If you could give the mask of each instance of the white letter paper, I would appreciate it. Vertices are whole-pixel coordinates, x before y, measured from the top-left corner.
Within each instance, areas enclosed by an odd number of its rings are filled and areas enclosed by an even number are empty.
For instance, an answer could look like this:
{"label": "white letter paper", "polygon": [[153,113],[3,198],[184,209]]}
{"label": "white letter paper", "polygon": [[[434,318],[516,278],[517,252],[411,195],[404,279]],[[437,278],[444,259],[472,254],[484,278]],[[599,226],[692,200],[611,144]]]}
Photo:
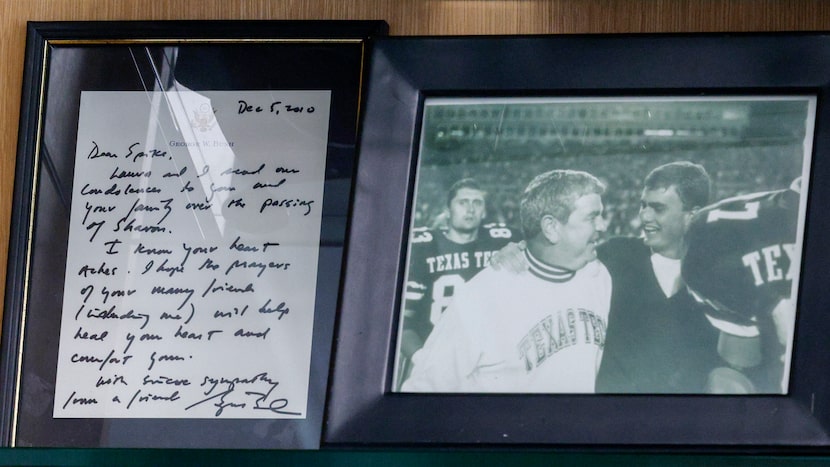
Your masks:
{"label": "white letter paper", "polygon": [[54,410],[56,418],[302,418],[306,415],[330,104],[330,91],[289,91],[129,92],[83,92],[80,109]]}

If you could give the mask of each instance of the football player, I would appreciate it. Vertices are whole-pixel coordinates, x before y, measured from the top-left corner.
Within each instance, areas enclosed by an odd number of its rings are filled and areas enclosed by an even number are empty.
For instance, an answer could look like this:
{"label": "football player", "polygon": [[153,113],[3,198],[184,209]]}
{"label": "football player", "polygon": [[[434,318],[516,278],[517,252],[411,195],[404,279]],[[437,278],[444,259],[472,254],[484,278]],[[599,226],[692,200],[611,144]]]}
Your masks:
{"label": "football player", "polygon": [[689,249],[682,265],[682,273],[688,288],[698,300],[708,305],[707,318],[720,332],[717,351],[727,365],[712,372],[709,378],[708,391],[718,393],[781,393],[784,389],[783,381],[785,374],[787,347],[792,341],[795,313],[793,284],[798,274],[800,251],[797,234],[801,180],[797,180],[789,189],[752,194],[723,200],[701,211],[694,220],[687,236]]}
{"label": "football player", "polygon": [[512,230],[503,224],[492,224],[482,225],[486,215],[486,193],[477,181],[471,178],[465,178],[453,184],[447,194],[446,228],[433,229],[415,228],[412,232],[404,301],[403,323],[399,349],[401,358],[398,372],[401,381],[408,372],[409,357],[420,348],[450,302],[457,287],[464,283],[488,265],[490,256],[514,238]]}

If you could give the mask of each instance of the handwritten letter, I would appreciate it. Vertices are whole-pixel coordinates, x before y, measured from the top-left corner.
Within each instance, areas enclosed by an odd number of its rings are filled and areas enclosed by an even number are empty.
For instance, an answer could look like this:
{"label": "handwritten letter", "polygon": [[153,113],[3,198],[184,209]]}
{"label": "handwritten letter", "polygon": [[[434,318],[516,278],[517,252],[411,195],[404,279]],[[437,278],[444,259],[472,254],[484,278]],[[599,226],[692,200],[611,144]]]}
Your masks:
{"label": "handwritten letter", "polygon": [[221,91],[196,93],[188,90],[173,92],[83,92],[81,101],[54,411],[57,418],[304,418],[306,413],[329,113],[330,91]]}

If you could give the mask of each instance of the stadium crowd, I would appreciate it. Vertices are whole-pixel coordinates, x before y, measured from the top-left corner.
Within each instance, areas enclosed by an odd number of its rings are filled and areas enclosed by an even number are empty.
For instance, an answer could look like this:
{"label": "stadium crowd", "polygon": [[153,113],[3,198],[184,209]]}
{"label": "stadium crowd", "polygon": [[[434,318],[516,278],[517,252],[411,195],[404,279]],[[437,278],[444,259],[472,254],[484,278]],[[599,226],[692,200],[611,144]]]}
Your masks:
{"label": "stadium crowd", "polygon": [[638,213],[643,177],[654,167],[677,160],[686,160],[703,165],[711,175],[713,200],[754,192],[784,188],[801,173],[800,161],[801,145],[794,144],[782,146],[747,146],[699,148],[695,149],[614,153],[562,153],[551,155],[535,148],[524,154],[514,151],[486,156],[476,147],[463,147],[448,151],[433,151],[424,157],[419,168],[418,183],[412,221],[413,227],[440,227],[444,221],[445,195],[447,187],[457,180],[468,177],[475,177],[488,192],[488,210],[485,222],[501,222],[513,227],[519,226],[518,203],[522,190],[535,175],[553,169],[567,169],[584,170],[595,175],[608,185],[608,189],[603,198],[606,219],[608,223],[607,236],[639,235]]}

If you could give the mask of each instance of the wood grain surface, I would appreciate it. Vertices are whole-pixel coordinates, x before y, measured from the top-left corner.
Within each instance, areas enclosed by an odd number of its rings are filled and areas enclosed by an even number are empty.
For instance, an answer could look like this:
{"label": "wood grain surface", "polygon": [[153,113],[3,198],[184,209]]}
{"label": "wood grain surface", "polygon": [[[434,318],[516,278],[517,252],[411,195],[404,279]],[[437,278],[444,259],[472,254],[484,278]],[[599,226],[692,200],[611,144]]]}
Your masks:
{"label": "wood grain surface", "polygon": [[0,93],[0,236],[0,295],[4,290],[15,161],[26,21],[212,19],[382,19],[389,23],[391,35],[449,35],[686,32],[830,30],[830,1],[818,0],[282,0],[0,0]]}

